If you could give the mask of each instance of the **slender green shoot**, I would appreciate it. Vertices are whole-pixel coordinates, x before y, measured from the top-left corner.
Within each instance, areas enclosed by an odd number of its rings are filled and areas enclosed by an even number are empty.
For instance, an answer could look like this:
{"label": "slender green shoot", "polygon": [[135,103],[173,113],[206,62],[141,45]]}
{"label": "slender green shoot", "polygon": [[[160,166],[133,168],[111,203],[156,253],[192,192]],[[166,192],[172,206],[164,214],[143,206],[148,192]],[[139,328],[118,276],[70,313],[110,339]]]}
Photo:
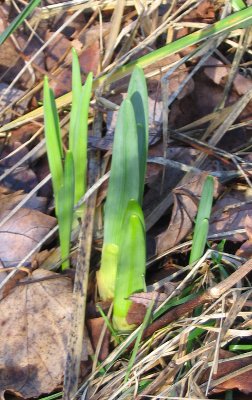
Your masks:
{"label": "slender green shoot", "polygon": [[[89,107],[92,90],[93,75],[90,73],[87,78],[85,83],[82,88],[80,67],[78,57],[76,52],[73,48],[72,55],[73,60],[72,67],[72,94],[73,92],[72,105],[70,118],[69,139],[69,148],[73,154],[75,169],[75,186],[74,203],[76,204],[85,193],[86,189],[87,161],[87,147],[88,125],[88,117]],[[77,211],[82,217],[83,207]]]}
{"label": "slender green shoot", "polygon": [[[88,115],[92,86],[92,74],[88,75],[85,85],[81,87],[81,77],[80,68],[76,52],[73,49],[73,101],[70,120],[70,132],[69,143],[70,149],[66,151],[65,160],[63,165],[63,147],[59,119],[52,90],[50,89],[47,76],[44,80],[44,110],[45,132],[46,144],[49,166],[52,177],[52,183],[55,201],[55,213],[58,219],[59,228],[60,246],[62,262],[62,269],[68,268],[70,264],[69,260],[71,233],[74,216],[74,206],[86,192],[87,148],[88,120]],[[76,211],[82,214],[84,209]]]}
{"label": "slender green shoot", "polygon": [[20,14],[16,16],[16,17],[4,31],[0,35],[0,45],[2,45],[7,38],[20,26],[27,17],[31,14],[33,10],[37,7],[41,0],[32,0],[23,10]]}
{"label": "slender green shoot", "polygon": [[233,9],[235,10],[233,11],[239,11],[244,9],[248,7],[247,6],[243,0],[231,0],[231,4]]}
{"label": "slender green shoot", "polygon": [[55,113],[56,108],[55,104],[55,100],[52,91],[49,86],[48,79],[46,76],[44,79],[44,113],[45,133],[47,153],[50,171],[52,176],[52,183],[55,200],[55,206],[56,216],[58,213],[58,195],[61,187],[63,183],[63,166],[62,159],[63,155],[62,148],[59,122],[57,112]]}
{"label": "slender green shoot", "polygon": [[205,181],[203,187],[201,198],[197,215],[196,220],[193,238],[192,248],[191,250],[189,262],[190,264],[198,260],[203,254],[206,245],[207,237],[209,226],[209,220],[211,212],[213,199],[214,185],[214,180],[212,176],[208,176]]}
{"label": "slender green shoot", "polygon": [[104,320],[105,323],[107,327],[115,341],[118,345],[122,342],[121,341],[114,328],[113,329],[113,325],[111,324],[109,319],[102,309],[98,303],[96,306],[99,312]]}
{"label": "slender green shoot", "polygon": [[232,351],[247,351],[245,352],[249,351],[252,351],[252,344],[232,344],[234,345],[229,345],[229,350]]}
{"label": "slender green shoot", "polygon": [[138,146],[138,154],[141,155],[139,158],[139,192],[138,200],[140,204],[142,203],[146,170],[146,163],[148,151],[148,142],[149,138],[148,125],[149,114],[148,109],[148,95],[146,81],[143,70],[140,67],[136,66],[132,74],[129,85],[128,91],[128,95],[131,101],[133,106],[136,124],[137,128]]}
{"label": "slender green shoot", "polygon": [[73,47],[72,52],[72,103],[70,116],[69,135],[69,150],[73,150],[74,139],[75,135],[75,125],[78,118],[78,109],[79,101],[81,93],[82,85],[81,73],[79,61],[77,53],[75,49]]}
{"label": "slender green shoot", "polygon": [[74,187],[75,183],[74,178],[74,164],[72,152],[69,149],[66,153],[64,167],[64,177],[63,184],[59,191],[58,211],[59,231],[60,242],[61,258],[63,260],[62,265],[62,270],[66,269],[70,267],[70,263],[69,259],[71,238],[71,233],[73,218],[74,196]]}
{"label": "slender green shoot", "polygon": [[132,303],[129,299],[130,295],[136,292],[144,291],[145,285],[146,253],[144,218],[141,208],[135,200],[131,200],[128,205],[123,223],[123,227],[121,239],[120,250],[117,273],[116,277],[115,292],[113,314],[113,324],[116,329],[120,331],[125,331],[134,329],[134,325],[129,325],[127,321],[127,314]]}

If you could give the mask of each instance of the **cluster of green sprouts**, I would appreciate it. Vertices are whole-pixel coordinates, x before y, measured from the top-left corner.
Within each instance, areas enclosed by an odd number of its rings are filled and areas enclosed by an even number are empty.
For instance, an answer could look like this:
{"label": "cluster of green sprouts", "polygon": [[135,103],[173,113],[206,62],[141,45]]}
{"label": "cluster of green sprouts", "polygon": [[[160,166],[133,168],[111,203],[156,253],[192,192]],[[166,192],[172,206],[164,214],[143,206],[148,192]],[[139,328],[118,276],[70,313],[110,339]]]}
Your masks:
{"label": "cluster of green sprouts", "polygon": [[87,78],[84,86],[82,86],[81,75],[78,57],[74,49],[72,53],[73,58],[72,67],[72,104],[70,117],[69,138],[69,149],[63,150],[62,136],[53,92],[49,85],[47,76],[44,79],[44,115],[46,144],[49,166],[52,178],[52,183],[55,202],[55,212],[58,220],[60,244],[62,264],[62,269],[68,268],[70,264],[69,259],[71,236],[73,221],[83,213],[83,209],[79,209],[74,213],[74,206],[86,192],[87,149],[88,117],[89,106],[92,88],[92,74],[90,73]]}
{"label": "cluster of green sprouts", "polygon": [[[133,329],[134,325],[128,325],[127,316],[131,303],[129,298],[133,293],[145,290],[146,251],[145,226],[142,205],[148,148],[148,98],[146,82],[143,71],[140,67],[135,67],[130,80],[126,99],[122,102],[118,114],[114,138],[112,161],[108,190],[104,211],[104,238],[100,269],[97,273],[98,288],[101,299],[113,301],[113,323],[115,328],[122,331]],[[90,73],[83,87],[77,54],[73,49],[72,80],[72,104],[70,117],[69,138],[69,149],[64,151],[59,121],[53,93],[49,86],[47,76],[44,81],[44,108],[45,132],[48,160],[51,173],[55,202],[55,211],[58,219],[61,256],[63,269],[68,268],[72,228],[75,220],[83,214],[83,209],[74,212],[74,207],[85,193],[86,189],[88,114],[92,88],[92,77]],[[208,222],[211,211],[213,195],[213,178],[209,176],[205,181],[195,227],[190,263],[196,261],[202,254],[205,247],[208,230]]]}
{"label": "cluster of green sprouts", "polygon": [[[126,318],[130,303],[128,297],[133,293],[144,289],[145,285],[144,279],[146,254],[144,218],[141,206],[143,196],[148,146],[148,99],[146,83],[143,71],[137,66],[132,75],[129,86],[127,99],[123,101],[119,111],[115,133],[111,171],[104,216],[104,243],[102,253],[101,268],[97,275],[98,287],[101,298],[114,300],[114,325],[119,329],[129,329]],[[82,214],[84,210],[79,210],[74,213],[74,207],[85,193],[86,189],[88,113],[92,87],[92,77],[91,73],[82,87],[79,61],[76,53],[73,49],[72,78],[72,104],[70,117],[69,138],[69,149],[64,151],[59,121],[53,93],[48,83],[48,77],[44,78],[44,110],[45,132],[47,152],[52,181],[55,203],[55,211],[58,221],[61,256],[63,269],[68,268],[72,228],[75,219]]]}
{"label": "cluster of green sprouts", "polygon": [[145,232],[144,216],[141,208],[143,197],[148,147],[148,98],[146,82],[142,69],[136,67],[132,74],[128,89],[127,97],[122,103],[119,110],[115,132],[110,177],[104,215],[104,240],[102,252],[101,267],[97,274],[97,278],[99,293],[103,300],[113,300],[114,304],[113,315],[113,322],[115,327],[120,330],[126,330],[134,328],[127,323],[126,317],[131,303],[128,298],[132,293],[145,290],[145,279],[146,255]]}

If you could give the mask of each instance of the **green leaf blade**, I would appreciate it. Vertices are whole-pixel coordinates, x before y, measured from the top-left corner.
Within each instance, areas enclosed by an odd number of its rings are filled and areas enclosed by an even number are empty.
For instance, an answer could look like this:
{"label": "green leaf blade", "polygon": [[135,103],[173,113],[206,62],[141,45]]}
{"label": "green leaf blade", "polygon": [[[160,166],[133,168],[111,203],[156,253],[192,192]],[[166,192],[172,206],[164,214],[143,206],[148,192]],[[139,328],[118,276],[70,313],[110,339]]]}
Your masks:
{"label": "green leaf blade", "polygon": [[140,176],[139,189],[139,193],[138,200],[140,204],[142,203],[144,188],[146,170],[146,166],[148,151],[148,142],[149,138],[148,121],[149,117],[148,106],[148,95],[146,82],[143,70],[140,67],[136,66],[133,71],[130,81],[128,91],[128,96],[132,103],[137,127],[138,144],[139,162],[139,172]]}
{"label": "green leaf blade", "polygon": [[145,287],[145,282],[146,254],[145,229],[143,224],[144,218],[141,208],[137,202],[131,199],[127,208],[123,224],[123,231],[121,241],[115,288],[115,293],[113,315],[113,323],[116,329],[121,330],[129,330],[134,328],[134,326],[127,324],[127,315],[132,302],[128,299],[130,295],[136,292],[143,291]]}
{"label": "green leaf blade", "polygon": [[73,147],[75,135],[75,128],[76,122],[78,118],[78,113],[79,101],[81,94],[82,85],[81,74],[78,56],[75,49],[73,47],[72,52],[72,102],[70,118],[69,133],[69,148],[72,152],[73,151]]}
{"label": "green leaf blade", "polygon": [[137,199],[139,191],[138,151],[137,134],[136,125],[134,119],[134,111],[131,102],[126,98],[120,107],[115,131],[111,169],[107,198],[105,206],[104,231],[104,243],[113,243],[119,246],[123,220],[126,208],[130,199]]}
{"label": "green leaf blade", "polygon": [[32,0],[23,10],[10,24],[0,35],[0,45],[2,45],[7,38],[20,26],[23,22],[32,12],[37,6],[40,2],[42,0]]}
{"label": "green leaf blade", "polygon": [[62,153],[62,148],[59,123],[57,113],[55,113],[56,108],[53,94],[49,86],[48,79],[49,78],[45,77],[44,82],[44,114],[45,134],[47,153],[48,160],[51,173],[52,177],[52,182],[53,190],[55,198],[55,206],[56,214],[57,216],[58,204],[58,194],[63,182],[63,176]]}
{"label": "green leaf blade", "polygon": [[60,244],[62,263],[62,270],[69,268],[70,264],[69,258],[70,250],[71,234],[73,218],[74,196],[74,164],[72,152],[68,150],[66,153],[64,169],[64,177],[63,184],[59,192],[59,196],[60,200],[58,204],[58,218],[59,230]]}
{"label": "green leaf blade", "polygon": [[72,147],[75,169],[75,205],[85,193],[86,189],[86,182],[87,160],[87,149],[88,127],[88,117],[89,107],[92,90],[92,84],[93,78],[92,73],[90,73],[83,87],[82,87],[78,101],[77,113],[76,120],[74,126],[74,130],[72,142]]}

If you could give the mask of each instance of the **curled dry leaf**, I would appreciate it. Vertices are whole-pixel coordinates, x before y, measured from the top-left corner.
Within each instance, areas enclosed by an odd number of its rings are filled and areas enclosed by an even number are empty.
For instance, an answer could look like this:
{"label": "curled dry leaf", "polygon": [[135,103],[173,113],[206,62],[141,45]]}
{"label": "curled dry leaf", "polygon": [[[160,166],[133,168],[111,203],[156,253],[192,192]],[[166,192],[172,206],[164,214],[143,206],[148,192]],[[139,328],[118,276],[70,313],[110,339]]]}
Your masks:
{"label": "curled dry leaf", "polygon": [[44,393],[49,393],[59,387],[62,382],[66,355],[66,348],[72,308],[72,285],[70,279],[38,268],[31,276],[24,280],[4,299],[0,303],[0,324],[1,328],[0,345],[0,391],[12,391],[25,398],[37,397]]}
{"label": "curled dry leaf", "polygon": [[229,235],[228,239],[235,242],[242,241],[246,240],[248,237],[246,233],[241,233],[237,234],[235,231],[238,229],[245,229],[252,217],[252,190],[241,186],[237,189],[233,189],[219,200],[215,204],[210,220],[209,235],[216,234],[224,232],[234,231],[233,236]]}
{"label": "curled dry leaf", "polygon": [[[174,205],[170,223],[167,229],[157,237],[157,255],[173,247],[181,241],[192,229],[194,219],[197,213],[199,199],[205,179],[207,175],[205,172],[196,176],[191,180],[182,186],[177,188],[173,191],[174,199]],[[217,197],[221,191],[221,186],[215,177],[214,192],[214,197]]]}

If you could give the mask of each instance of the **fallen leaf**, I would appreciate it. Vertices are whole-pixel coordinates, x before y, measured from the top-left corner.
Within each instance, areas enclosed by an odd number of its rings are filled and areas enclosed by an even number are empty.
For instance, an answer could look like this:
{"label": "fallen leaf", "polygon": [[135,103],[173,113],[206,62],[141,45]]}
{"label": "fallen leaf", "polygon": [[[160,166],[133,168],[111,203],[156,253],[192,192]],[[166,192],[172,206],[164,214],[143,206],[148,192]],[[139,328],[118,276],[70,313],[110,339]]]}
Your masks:
{"label": "fallen leaf", "polygon": [[20,286],[15,287],[9,295],[0,302],[0,324],[1,328],[0,345],[0,391],[11,391],[25,398],[37,397],[44,393],[50,393],[61,385],[63,376],[66,354],[66,348],[72,308],[72,287],[71,280],[51,272],[40,269],[33,272],[32,276],[25,279]]}
{"label": "fallen leaf", "polygon": [[131,305],[126,318],[128,324],[140,325],[143,321],[146,313],[146,309],[145,305],[141,304],[138,304],[133,302]]}
{"label": "fallen leaf", "polygon": [[[252,219],[252,189],[241,186],[237,189],[233,189],[216,202],[210,219],[209,234],[210,235],[221,233],[223,232],[234,231],[238,229],[245,229],[246,224]],[[243,241],[249,238],[246,233],[234,233],[234,234],[228,236],[228,239],[235,242]]]}
{"label": "fallen leaf", "polygon": [[[27,163],[25,163],[18,167],[5,178],[2,183],[13,190],[23,190],[26,192],[28,192],[34,188],[38,184],[38,180],[34,172]],[[3,174],[9,168],[13,166],[23,157],[28,154],[29,150],[25,147],[19,150],[21,143],[15,141],[10,144],[4,146],[4,150],[2,154],[2,158],[0,161],[0,173]],[[15,154],[10,154],[13,152]]]}
{"label": "fallen leaf", "polygon": [[[47,51],[46,64],[49,71],[55,68],[60,61],[65,60],[66,65],[62,67],[58,74],[55,75],[55,79],[50,82],[51,87],[54,91],[55,97],[59,97],[65,93],[71,91],[72,81],[71,60],[72,58],[70,49],[77,43],[69,40],[61,33],[47,46]],[[86,74],[92,71],[95,76],[97,72],[100,60],[100,50],[99,39],[96,39],[87,46],[87,45],[80,51],[82,44],[79,40],[77,45],[78,49],[80,66],[82,71]],[[53,32],[47,31],[46,38],[48,39],[52,36]]]}
{"label": "fallen leaf", "polygon": [[[199,198],[201,194],[203,184],[208,173],[203,173],[198,175],[184,185],[176,188],[173,192],[174,202],[171,219],[168,228],[158,236],[156,241],[157,245],[156,250],[158,255],[170,248],[181,242],[192,229],[194,219],[197,213]],[[221,190],[221,186],[216,178],[215,180],[214,189],[214,197],[216,198],[219,194]]]}
{"label": "fallen leaf", "polygon": [[[26,193],[25,195],[22,190],[14,192],[10,192],[6,194],[0,192],[0,201],[1,205],[0,216],[0,220],[4,220],[2,219],[17,205],[26,197]],[[43,197],[34,196],[28,200],[25,204],[25,207],[31,209],[37,210],[43,212],[46,210],[47,198]]]}
{"label": "fallen leaf", "polygon": [[[208,57],[206,64],[209,66],[204,68],[204,73],[215,83],[219,85],[224,85],[230,73],[230,67],[225,66],[222,62],[214,57]],[[252,88],[252,81],[238,73],[237,74],[234,79],[233,84],[233,88],[239,96],[243,95]]]}
{"label": "fallen leaf", "polygon": [[246,231],[247,237],[248,235],[248,240],[244,242],[241,246],[236,252],[235,254],[238,256],[243,257],[248,259],[248,258],[252,257],[252,234],[251,221],[251,217],[249,217],[248,214],[245,218],[244,222],[244,226]]}
{"label": "fallen leaf", "polygon": [[55,218],[32,209],[22,208],[17,211],[14,216],[9,219],[5,224],[0,227],[0,265],[6,267],[14,266],[22,260],[38,243],[56,224],[56,220]]}
{"label": "fallen leaf", "polygon": [[[211,390],[211,393],[219,393],[224,391],[237,389],[245,393],[252,393],[252,367],[249,371],[239,374],[239,369],[250,365],[252,366],[252,357],[246,357],[235,360],[228,360],[228,358],[236,357],[236,354],[231,352],[227,351],[221,349],[219,353],[219,359],[227,359],[227,361],[219,362],[218,367],[217,374],[213,374],[213,385],[210,386]],[[233,372],[237,372],[237,375],[231,378],[229,378],[220,384],[214,385],[214,380],[224,377]],[[209,374],[209,369],[203,374],[203,380],[206,381]]]}
{"label": "fallen leaf", "polygon": [[[1,108],[5,109],[4,108],[11,103],[16,101],[23,96],[25,92],[22,90],[13,87],[7,91],[9,84],[2,82],[1,81],[0,86]],[[19,102],[15,109],[19,114],[23,114],[27,109],[29,98],[26,98],[26,99]],[[4,122],[3,120],[1,124],[9,122],[12,116],[12,112],[10,109],[5,115]]]}
{"label": "fallen leaf", "polygon": [[[100,338],[101,333],[104,327],[105,322],[103,318],[101,317],[97,317],[99,318],[92,318],[87,320],[87,327],[90,335],[90,339],[94,348],[95,349],[96,349]],[[99,359],[100,361],[104,361],[107,357],[109,354],[109,349],[110,333],[108,329],[106,329],[104,337],[99,355]]]}

